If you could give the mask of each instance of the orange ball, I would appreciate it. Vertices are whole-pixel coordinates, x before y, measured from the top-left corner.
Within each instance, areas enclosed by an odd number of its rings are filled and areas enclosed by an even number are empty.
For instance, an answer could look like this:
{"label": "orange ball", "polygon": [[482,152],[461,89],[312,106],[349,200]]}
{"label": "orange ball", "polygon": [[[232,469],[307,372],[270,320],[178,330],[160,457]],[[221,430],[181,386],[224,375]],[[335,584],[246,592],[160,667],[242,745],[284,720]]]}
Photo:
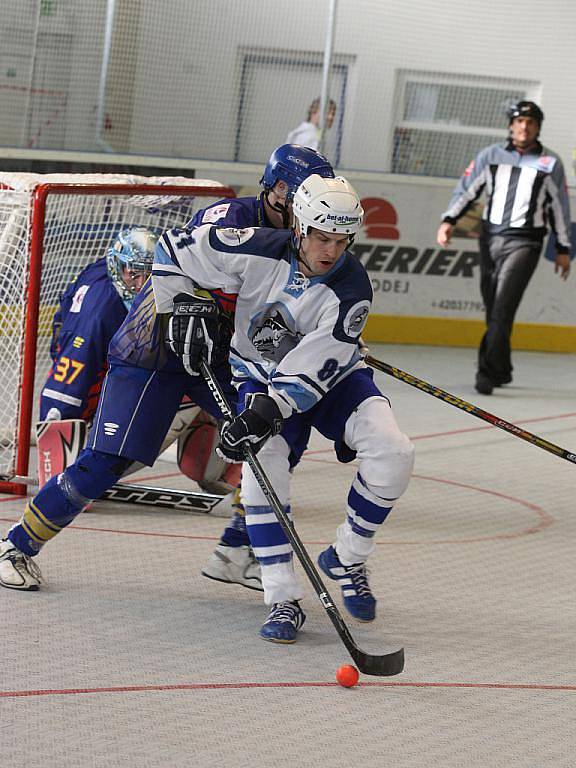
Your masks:
{"label": "orange ball", "polygon": [[359,671],[352,665],[342,665],[336,672],[336,680],[341,686],[349,688],[355,686],[359,679]]}

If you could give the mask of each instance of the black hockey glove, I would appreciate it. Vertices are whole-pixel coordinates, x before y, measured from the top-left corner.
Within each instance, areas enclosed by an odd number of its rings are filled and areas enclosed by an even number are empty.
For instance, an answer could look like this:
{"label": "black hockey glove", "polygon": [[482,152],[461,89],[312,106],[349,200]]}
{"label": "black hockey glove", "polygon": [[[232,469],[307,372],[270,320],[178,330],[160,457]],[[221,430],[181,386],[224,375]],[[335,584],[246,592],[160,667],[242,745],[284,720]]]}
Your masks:
{"label": "black hockey glove", "polygon": [[200,359],[204,358],[209,364],[212,360],[213,351],[218,342],[219,318],[219,308],[217,304],[207,291],[202,291],[200,295],[178,294],[173,301],[173,312],[169,320],[167,342],[170,349],[182,360],[185,370],[192,376],[198,376]]}
{"label": "black hockey glove", "polygon": [[244,451],[245,445],[250,445],[255,454],[261,449],[267,439],[280,433],[283,423],[283,418],[279,409],[272,397],[262,393],[256,393],[248,396],[246,409],[232,421],[225,422],[221,430],[219,443],[215,451],[225,461],[231,463],[243,461],[245,457]]}

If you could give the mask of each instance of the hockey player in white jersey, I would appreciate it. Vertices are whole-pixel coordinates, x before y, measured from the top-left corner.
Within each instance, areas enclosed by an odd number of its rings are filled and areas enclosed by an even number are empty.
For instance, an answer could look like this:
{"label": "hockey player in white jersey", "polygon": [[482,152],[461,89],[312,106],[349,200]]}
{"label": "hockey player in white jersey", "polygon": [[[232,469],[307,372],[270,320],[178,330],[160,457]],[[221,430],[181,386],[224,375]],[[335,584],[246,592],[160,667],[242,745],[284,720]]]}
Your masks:
{"label": "hockey player in white jersey", "polygon": [[[364,268],[347,249],[361,226],[363,213],[357,193],[344,178],[327,179],[313,174],[298,187],[293,202],[295,223],[291,232],[252,228],[234,229],[205,225],[193,231],[172,230],[164,234],[158,243],[152,281],[158,312],[171,313],[169,332],[171,349],[181,357],[189,373],[198,375],[198,362],[218,345],[218,308],[205,289],[219,289],[237,295],[234,333],[230,348],[230,360],[239,396],[239,415],[223,427],[218,450],[227,461],[243,460],[245,444],[260,452],[261,462],[289,515],[291,469],[300,457],[311,425],[333,442],[340,461],[358,460],[358,470],[343,507],[344,520],[337,530],[334,544],[321,553],[318,562],[323,572],[341,586],[344,606],[355,619],[371,622],[376,616],[376,602],[369,585],[365,562],[375,548],[374,536],[408,483],[413,464],[413,445],[397,426],[389,401],[376,386],[357,346],[371,306],[372,288]],[[251,543],[262,568],[264,598],[271,611],[259,634],[264,640],[281,643],[293,643],[306,617],[300,605],[303,593],[294,571],[292,549],[248,464],[243,465],[242,496]]]}

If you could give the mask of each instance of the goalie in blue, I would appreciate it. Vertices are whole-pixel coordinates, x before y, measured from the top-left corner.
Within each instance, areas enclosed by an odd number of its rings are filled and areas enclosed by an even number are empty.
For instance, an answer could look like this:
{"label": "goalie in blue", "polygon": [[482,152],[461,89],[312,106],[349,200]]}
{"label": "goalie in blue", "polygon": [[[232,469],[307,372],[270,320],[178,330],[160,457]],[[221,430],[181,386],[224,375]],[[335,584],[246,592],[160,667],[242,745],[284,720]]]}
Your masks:
{"label": "goalie in blue", "polygon": [[107,368],[107,352],[110,341],[124,320],[134,299],[150,275],[158,236],[144,227],[136,227],[120,231],[106,256],[87,266],[66,290],[60,300],[60,306],[54,316],[52,326],[52,339],[50,351],[53,364],[41,393],[40,404],[40,420],[80,419],[91,422],[95,412],[102,384]]}
{"label": "goalie in blue", "polygon": [[[53,319],[51,350],[52,366],[40,396],[40,420],[36,426],[39,457],[46,454],[45,448],[52,445],[58,432],[58,423],[65,422],[64,429],[71,420],[92,424],[108,365],[108,348],[113,337],[123,323],[134,300],[150,276],[158,234],[141,226],[124,229],[117,234],[105,257],[86,267],[62,295],[59,308]],[[216,421],[187,398],[182,403],[159,450],[159,454],[176,441],[179,469],[208,493],[230,495],[223,506],[228,506],[239,475],[239,471],[225,465],[212,449],[217,431]],[[48,461],[52,473],[45,473],[45,463],[39,460],[39,478],[41,487],[54,474],[64,469],[56,462]],[[131,473],[142,466],[135,461],[126,472]]]}
{"label": "goalie in blue", "polygon": [[[109,366],[87,446],[73,465],[49,481],[27,505],[21,519],[0,542],[0,585],[11,589],[37,590],[43,578],[34,560],[44,544],[70,524],[92,499],[98,498],[120,478],[132,461],[152,465],[184,395],[217,418],[221,416],[206,386],[197,376],[191,377],[180,359],[166,342],[169,315],[157,314],[150,280],[136,298],[124,322],[111,341],[108,358]],[[255,226],[282,228],[290,223],[293,194],[303,180],[313,173],[333,178],[334,172],[327,160],[315,151],[294,145],[283,145],[272,153],[261,180],[263,191],[256,197],[223,200],[197,213],[184,231],[191,237],[196,228],[206,224],[240,227]],[[254,560],[243,515],[235,514],[223,534],[219,544],[202,573],[210,578],[261,590],[259,565]],[[217,288],[209,294],[220,306],[219,337],[215,346],[213,361],[221,382],[230,398],[235,398],[227,357],[236,297]]]}
{"label": "goalie in blue", "polygon": [[[340,584],[344,606],[355,619],[368,622],[376,617],[376,600],[372,594],[365,563],[375,547],[375,535],[408,484],[413,465],[413,445],[396,423],[388,398],[378,390],[359,350],[358,341],[371,307],[372,290],[369,278],[360,262],[347,250],[361,226],[363,213],[357,193],[345,179],[311,175],[300,186],[293,197],[294,228],[290,231],[202,226],[195,230],[171,230],[160,237],[152,278],[158,313],[170,313],[169,344],[191,375],[197,374],[201,358],[214,361],[220,311],[211,293],[215,288],[237,295],[234,327],[229,356],[238,393],[238,416],[222,427],[218,450],[226,461],[241,461],[247,444],[260,453],[261,463],[289,516],[291,469],[299,460],[312,427],[334,443],[339,461],[358,459],[358,469],[343,507],[344,520],[337,530],[334,544],[321,553],[318,561],[323,573]],[[241,496],[251,543],[261,567],[265,603],[271,608],[259,635],[265,640],[280,643],[293,643],[306,617],[300,605],[303,593],[294,570],[292,549],[248,463],[243,465]]]}

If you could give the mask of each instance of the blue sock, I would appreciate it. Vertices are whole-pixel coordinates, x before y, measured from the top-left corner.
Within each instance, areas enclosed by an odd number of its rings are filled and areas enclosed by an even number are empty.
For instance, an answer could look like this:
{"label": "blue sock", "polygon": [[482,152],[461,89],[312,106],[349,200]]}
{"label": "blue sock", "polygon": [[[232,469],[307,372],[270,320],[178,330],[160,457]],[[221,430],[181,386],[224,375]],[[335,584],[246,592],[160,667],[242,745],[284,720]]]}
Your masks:
{"label": "blue sock", "polygon": [[231,547],[250,546],[250,540],[247,532],[245,516],[235,512],[221,536],[220,544]]}

